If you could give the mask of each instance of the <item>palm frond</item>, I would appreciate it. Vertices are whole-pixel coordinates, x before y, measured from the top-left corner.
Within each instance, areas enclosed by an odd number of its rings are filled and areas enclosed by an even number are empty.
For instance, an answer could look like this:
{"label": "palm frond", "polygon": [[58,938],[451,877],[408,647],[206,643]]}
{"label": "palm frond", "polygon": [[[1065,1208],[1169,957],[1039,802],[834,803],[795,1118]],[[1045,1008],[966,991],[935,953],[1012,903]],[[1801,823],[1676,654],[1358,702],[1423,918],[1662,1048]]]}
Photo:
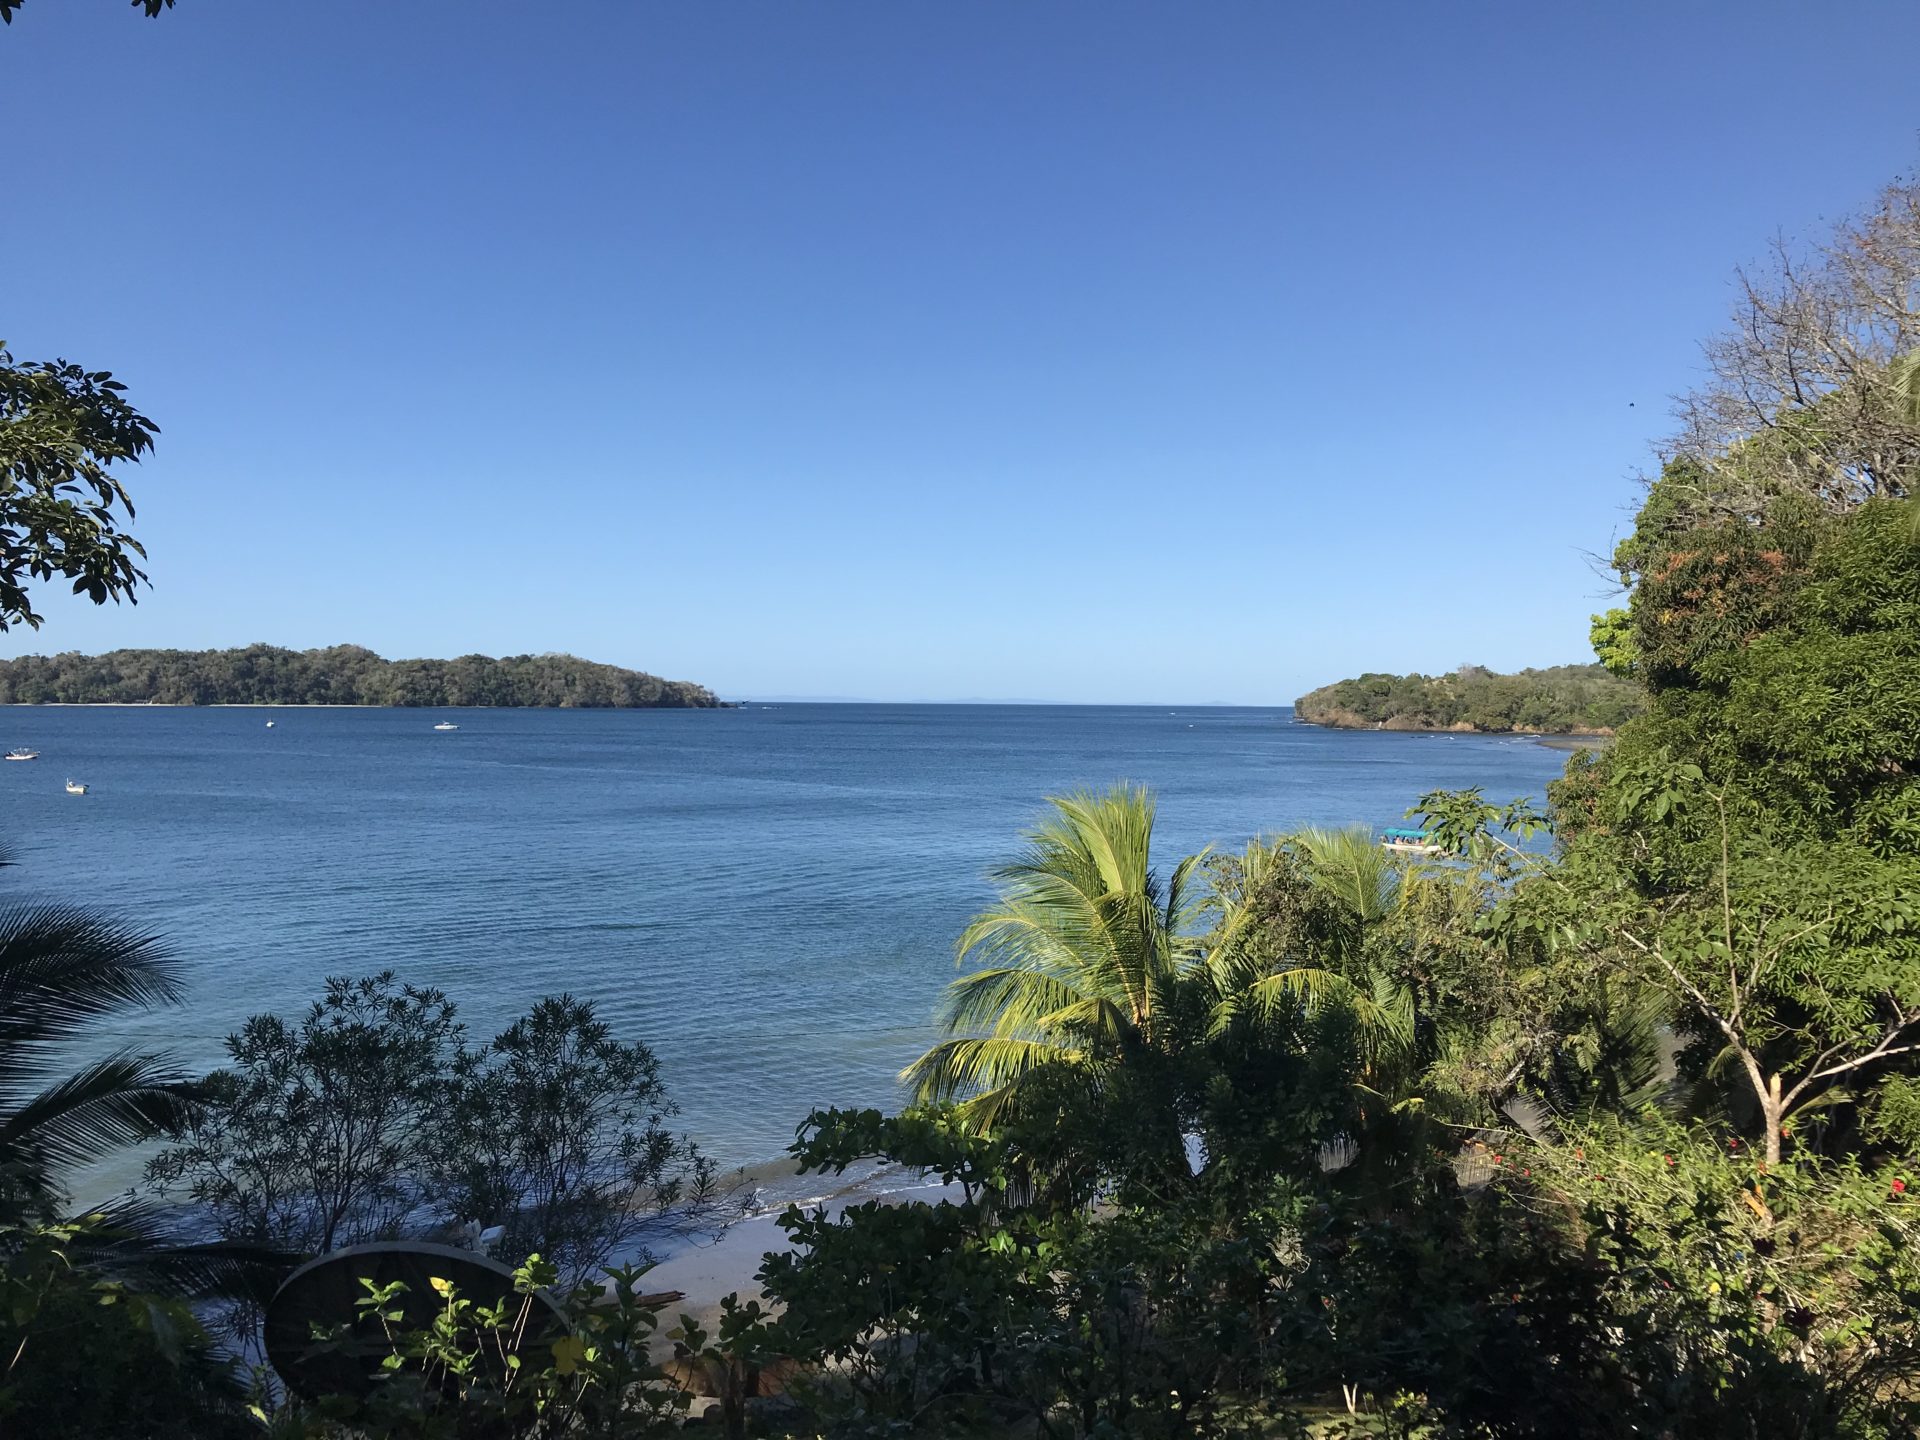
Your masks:
{"label": "palm frond", "polygon": [[227,1240],[208,1241],[183,1228],[179,1212],[129,1196],[95,1212],[76,1233],[71,1252],[89,1270],[134,1289],[197,1300],[220,1299],[266,1302],[289,1271],[307,1258],[269,1245]]}
{"label": "palm frond", "polygon": [[1392,910],[1402,869],[1396,857],[1375,842],[1370,832],[1358,827],[1336,830],[1308,827],[1289,839],[1306,858],[1309,868],[1322,889],[1339,901],[1362,928],[1386,919]]}
{"label": "palm frond", "polygon": [[87,1165],[115,1149],[140,1142],[173,1129],[191,1117],[194,1103],[186,1078],[156,1057],[121,1051],[60,1080],[0,1117],[0,1165],[43,1177],[35,1184],[44,1189],[53,1171]]}
{"label": "palm frond", "polygon": [[159,939],[77,906],[15,906],[0,910],[0,1084],[17,1078],[40,1060],[43,1048],[76,1035],[95,1019],[129,1009],[176,1002],[181,994],[176,964]]}
{"label": "palm frond", "polygon": [[[939,1017],[950,1036],[903,1073],[925,1096],[984,1098],[1043,1057],[1083,1060],[1090,1053],[1111,1053],[1134,1032],[1146,1034],[1200,951],[1189,929],[1202,910],[1197,877],[1204,855],[1182,859],[1164,887],[1149,863],[1155,802],[1143,787],[1120,785],[1105,793],[1081,792],[1051,799],[1051,812],[1027,833],[1024,853],[992,872],[1001,890],[998,904],[974,918],[957,940],[957,959],[983,967],[950,986]],[[974,1106],[977,1114],[996,1110],[998,1101]]]}
{"label": "palm frond", "polygon": [[1004,967],[971,973],[951,983],[941,1009],[941,1020],[951,1032],[991,1027],[1010,1033],[1043,1030],[1044,1017],[1087,1000],[1086,992],[1074,986],[1071,971],[1060,977],[1047,970]]}
{"label": "palm frond", "polygon": [[1205,914],[1209,899],[1203,883],[1204,873],[1201,868],[1212,853],[1212,846],[1207,847],[1177,862],[1168,883],[1163,911],[1159,920],[1160,931],[1174,948],[1174,958],[1184,960],[1198,954],[1199,942],[1193,932]]}
{"label": "palm frond", "polygon": [[1076,1063],[1085,1057],[1079,1048],[1040,1041],[1003,1037],[965,1037],[939,1042],[900,1075],[902,1080],[914,1087],[916,1100],[938,1102],[973,1092],[985,1093],[1004,1089],[1040,1067],[1057,1062]]}
{"label": "palm frond", "polygon": [[1294,966],[1227,989],[1214,1006],[1210,1031],[1217,1036],[1243,1017],[1268,1024],[1284,1014],[1299,1014],[1310,1018],[1339,1003],[1362,1015],[1370,1008],[1370,1000],[1349,980],[1335,971],[1318,967]]}
{"label": "palm frond", "polygon": [[1920,426],[1920,349],[1896,358],[1889,367],[1896,402],[1902,412],[1902,418]]}

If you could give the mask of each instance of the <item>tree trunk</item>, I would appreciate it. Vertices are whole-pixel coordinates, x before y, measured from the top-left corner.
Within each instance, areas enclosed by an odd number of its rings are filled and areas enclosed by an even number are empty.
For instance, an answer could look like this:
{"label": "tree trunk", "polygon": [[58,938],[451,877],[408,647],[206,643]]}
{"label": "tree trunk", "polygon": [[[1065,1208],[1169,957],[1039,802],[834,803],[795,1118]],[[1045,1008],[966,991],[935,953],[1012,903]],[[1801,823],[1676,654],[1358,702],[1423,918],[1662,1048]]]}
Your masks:
{"label": "tree trunk", "polygon": [[1781,1078],[1776,1072],[1769,1080],[1767,1093],[1762,1096],[1761,1105],[1766,1132],[1765,1157],[1769,1167],[1777,1167],[1781,1160],[1783,1108]]}

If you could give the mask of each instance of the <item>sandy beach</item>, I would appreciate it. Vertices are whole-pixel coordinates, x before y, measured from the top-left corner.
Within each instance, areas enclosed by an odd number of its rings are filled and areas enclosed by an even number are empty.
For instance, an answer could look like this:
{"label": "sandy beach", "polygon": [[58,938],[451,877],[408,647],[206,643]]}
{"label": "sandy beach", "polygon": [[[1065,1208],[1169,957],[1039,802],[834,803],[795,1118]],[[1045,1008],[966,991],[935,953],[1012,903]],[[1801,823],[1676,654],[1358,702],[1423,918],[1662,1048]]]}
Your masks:
{"label": "sandy beach", "polygon": [[756,1277],[766,1253],[791,1249],[776,1221],[793,1204],[805,1210],[823,1209],[832,1218],[852,1207],[876,1200],[890,1204],[960,1198],[961,1188],[898,1166],[871,1164],[839,1174],[798,1174],[791,1159],[742,1171],[738,1180],[748,1198],[743,1216],[718,1234],[678,1239],[652,1246],[658,1262],[649,1270],[643,1288],[650,1292],[681,1291],[686,1299],[663,1312],[661,1329],[670,1328],[684,1312],[711,1331],[723,1297],[732,1293],[744,1300],[763,1296]]}

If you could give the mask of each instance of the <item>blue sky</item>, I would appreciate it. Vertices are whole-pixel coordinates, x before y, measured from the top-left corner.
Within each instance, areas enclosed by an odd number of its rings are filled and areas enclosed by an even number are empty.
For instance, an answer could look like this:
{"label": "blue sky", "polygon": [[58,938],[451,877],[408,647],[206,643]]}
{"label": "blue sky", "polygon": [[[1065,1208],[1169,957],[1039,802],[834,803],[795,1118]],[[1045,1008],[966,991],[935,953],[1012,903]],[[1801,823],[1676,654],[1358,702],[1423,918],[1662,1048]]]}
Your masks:
{"label": "blue sky", "polygon": [[189,0],[152,22],[115,0],[30,0],[0,40],[0,93],[11,121],[0,331],[20,356],[64,355],[117,372],[165,433],[132,478],[155,587],[132,609],[48,599],[46,629],[0,636],[0,651],[358,641],[393,656],[562,650],[712,684],[724,694],[1273,703],[1350,672],[1578,661],[1604,586],[1584,561],[1629,522],[1637,473],[1729,302],[1732,271],[1781,231],[1811,233],[1920,159],[1920,7],[1904,4],[1349,5],[1052,3],[665,4],[642,0]]}

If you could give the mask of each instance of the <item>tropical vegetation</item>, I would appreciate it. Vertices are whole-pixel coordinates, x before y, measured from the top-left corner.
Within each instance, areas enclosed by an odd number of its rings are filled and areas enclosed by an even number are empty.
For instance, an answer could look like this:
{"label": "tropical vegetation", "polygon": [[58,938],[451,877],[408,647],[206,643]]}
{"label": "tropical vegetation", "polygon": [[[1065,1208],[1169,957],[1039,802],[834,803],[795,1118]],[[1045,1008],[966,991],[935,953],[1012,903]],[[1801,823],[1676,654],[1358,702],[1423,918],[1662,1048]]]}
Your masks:
{"label": "tropical vegetation", "polygon": [[345,645],[300,652],[259,644],[224,651],[124,650],[93,656],[71,653],[0,660],[0,704],[48,704],[471,706],[587,708],[709,708],[722,703],[705,687],[557,654],[492,657],[471,654],[451,660],[386,660],[364,647]]}
{"label": "tropical vegetation", "polygon": [[[71,582],[72,592],[99,604],[110,600],[134,602],[146,576],[139,566],[145,559],[145,548],[124,526],[135,514],[121,474],[150,451],[158,428],[125,398],[125,386],[106,371],[91,371],[65,359],[43,362],[18,360],[0,341],[0,633],[21,624],[37,629],[43,619],[33,606],[28,584],[58,578]],[[0,19],[11,20],[10,9],[0,9]]]}
{"label": "tropical vegetation", "polygon": [[1639,711],[1644,700],[1638,689],[1600,664],[1554,666],[1503,674],[1467,664],[1446,675],[1368,673],[1315,689],[1294,702],[1296,720],[1340,728],[1373,728],[1390,730],[1562,734],[1610,734]]}
{"label": "tropical vegetation", "polygon": [[[256,1018],[230,1041],[226,1068],[191,1084],[155,1056],[62,1054],[124,1008],[175,999],[165,959],[145,937],[77,912],[17,909],[0,922],[0,1408],[37,1435],[594,1436],[663,1435],[685,1423],[691,1379],[709,1381],[723,1429],[817,1436],[1755,1436],[1887,1440],[1920,1432],[1920,535],[1912,489],[1920,472],[1920,184],[1902,180],[1813,251],[1743,283],[1741,310],[1615,558],[1628,595],[1595,629],[1607,667],[1638,698],[1608,749],[1575,755],[1542,806],[1464,791],[1410,797],[1433,854],[1387,853],[1363,831],[1303,830],[1179,858],[1155,852],[1153,794],[1139,785],[1054,797],[956,947],[961,967],[901,1112],[815,1110],[792,1146],[802,1172],[834,1175],[876,1159],[939,1183],[929,1197],[788,1208],[756,1298],[727,1297],[717,1327],[656,1318],[630,1267],[639,1216],[666,1223],[710,1196],[710,1172],[678,1136],[650,1051],[611,1035],[586,1002],[557,996],[476,1047],[445,996],[383,975],[334,982],[301,1019]],[[496,1222],[509,1278],[499,1295],[368,1281],[351,1314],[312,1327],[310,1355],[367,1354],[365,1371],[330,1389],[262,1371],[246,1394],[208,1319],[246,1334],[249,1267],[426,1226],[451,1239]],[[187,1200],[207,1235],[160,1234],[153,1208],[66,1214],[70,1169],[112,1148],[157,1140],[156,1191]]]}

